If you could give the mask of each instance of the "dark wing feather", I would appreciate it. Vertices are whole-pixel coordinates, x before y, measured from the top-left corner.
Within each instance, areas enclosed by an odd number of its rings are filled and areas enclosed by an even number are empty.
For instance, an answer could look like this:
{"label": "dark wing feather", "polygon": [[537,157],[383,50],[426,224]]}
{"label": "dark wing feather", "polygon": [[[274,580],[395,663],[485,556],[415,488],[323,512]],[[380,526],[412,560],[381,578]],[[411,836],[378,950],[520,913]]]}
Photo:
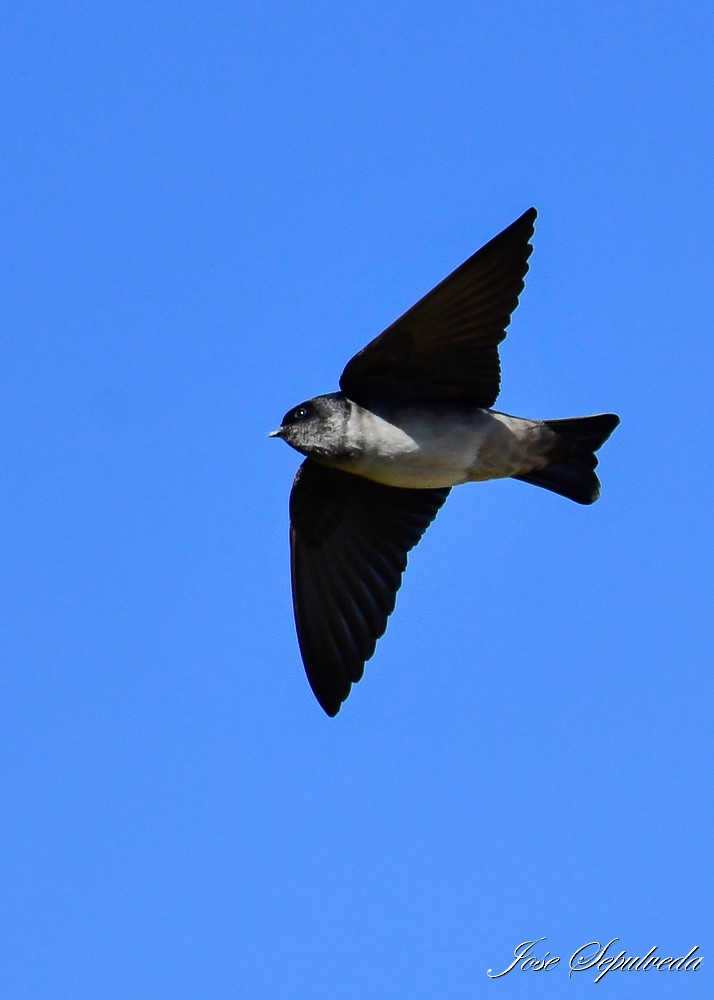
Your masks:
{"label": "dark wing feather", "polygon": [[523,287],[532,248],[528,242],[533,235],[536,210],[530,209],[515,222],[478,251],[348,362],[340,379],[341,390],[352,400],[368,403],[373,397],[422,401],[441,399],[461,400],[483,407],[493,406],[500,388],[500,364],[498,350]]}
{"label": "dark wing feather", "polygon": [[290,499],[291,545],[291,570],[295,619],[299,644],[307,676],[315,696],[328,715],[336,716],[352,685],[362,677],[365,661],[371,657],[393,609],[410,548],[415,546],[448,496],[449,489],[404,489],[380,485],[364,478],[324,467],[307,458],[297,472]]}

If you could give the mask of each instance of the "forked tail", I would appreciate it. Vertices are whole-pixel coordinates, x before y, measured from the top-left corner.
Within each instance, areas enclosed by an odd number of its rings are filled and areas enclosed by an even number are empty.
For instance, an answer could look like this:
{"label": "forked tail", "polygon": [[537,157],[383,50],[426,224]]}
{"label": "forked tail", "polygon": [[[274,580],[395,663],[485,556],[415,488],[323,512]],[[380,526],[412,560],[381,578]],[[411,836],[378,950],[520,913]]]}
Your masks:
{"label": "forked tail", "polygon": [[539,486],[581,504],[593,504],[600,496],[600,482],[594,470],[598,464],[596,453],[619,424],[619,417],[614,414],[601,414],[585,417],[543,421],[558,437],[553,447],[553,460],[542,469],[513,478]]}

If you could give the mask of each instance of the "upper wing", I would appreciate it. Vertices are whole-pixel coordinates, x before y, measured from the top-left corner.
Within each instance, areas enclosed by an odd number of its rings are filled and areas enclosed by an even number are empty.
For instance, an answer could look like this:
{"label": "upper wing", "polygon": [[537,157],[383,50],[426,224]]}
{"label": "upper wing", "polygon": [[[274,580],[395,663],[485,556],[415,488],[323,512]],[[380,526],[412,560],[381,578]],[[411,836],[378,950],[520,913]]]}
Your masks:
{"label": "upper wing", "polygon": [[290,497],[291,547],[291,569],[294,611],[299,644],[307,676],[315,696],[328,715],[335,716],[353,684],[361,679],[365,661],[371,657],[393,609],[410,548],[415,546],[448,496],[449,489],[404,489],[382,485],[348,473],[330,469],[307,458],[297,472]]}
{"label": "upper wing", "polygon": [[528,242],[533,235],[536,210],[531,208],[510,226],[479,250],[348,362],[340,378],[340,387],[347,396],[359,403],[376,395],[405,400],[458,399],[483,407],[493,406],[500,388],[500,366],[498,350],[523,287],[532,248]]}

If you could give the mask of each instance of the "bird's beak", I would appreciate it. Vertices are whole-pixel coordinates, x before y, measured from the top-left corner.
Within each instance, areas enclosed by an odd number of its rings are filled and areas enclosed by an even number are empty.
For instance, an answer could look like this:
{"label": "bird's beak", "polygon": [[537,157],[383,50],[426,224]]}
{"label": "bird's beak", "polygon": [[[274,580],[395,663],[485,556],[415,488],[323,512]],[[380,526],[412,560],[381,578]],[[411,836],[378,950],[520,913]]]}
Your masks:
{"label": "bird's beak", "polygon": [[270,432],[269,431],[268,437],[281,437],[282,435],[282,428],[279,428]]}

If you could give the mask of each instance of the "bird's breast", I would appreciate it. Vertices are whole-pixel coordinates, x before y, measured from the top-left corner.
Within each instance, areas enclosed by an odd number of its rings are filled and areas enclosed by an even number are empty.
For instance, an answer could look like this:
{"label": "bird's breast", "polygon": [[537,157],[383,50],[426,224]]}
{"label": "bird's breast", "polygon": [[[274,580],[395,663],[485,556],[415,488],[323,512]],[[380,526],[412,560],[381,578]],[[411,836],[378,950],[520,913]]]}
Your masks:
{"label": "bird's breast", "polygon": [[451,405],[417,406],[367,409],[353,404],[347,425],[345,442],[349,456],[338,464],[343,469],[387,485],[410,488],[441,488],[471,481],[509,476],[534,469],[541,450],[535,438],[536,423],[473,407],[456,407]]}

